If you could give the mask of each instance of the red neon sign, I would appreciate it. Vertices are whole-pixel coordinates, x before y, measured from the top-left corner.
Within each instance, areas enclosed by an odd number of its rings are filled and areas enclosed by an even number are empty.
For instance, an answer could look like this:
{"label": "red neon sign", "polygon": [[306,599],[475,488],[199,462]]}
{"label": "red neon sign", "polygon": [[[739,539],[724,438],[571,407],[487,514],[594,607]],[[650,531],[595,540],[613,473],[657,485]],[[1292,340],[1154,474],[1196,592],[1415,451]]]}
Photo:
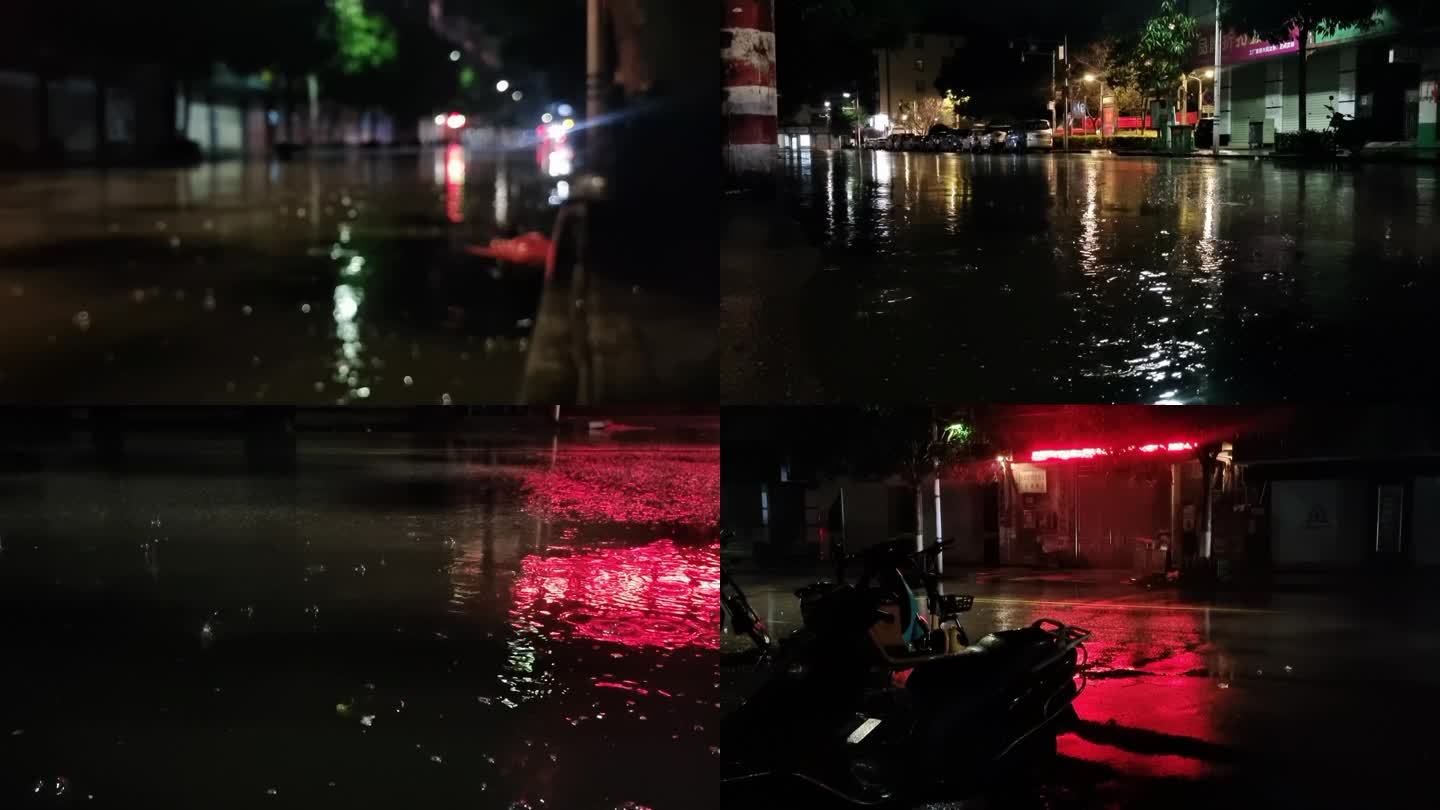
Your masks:
{"label": "red neon sign", "polygon": [[1192,450],[1196,447],[1193,442],[1169,442],[1167,443],[1154,443],[1111,450],[1095,447],[1064,449],[1046,449],[1031,451],[1030,458],[1031,462],[1085,460],[1108,455],[1116,455],[1131,451],[1144,453],[1177,452]]}

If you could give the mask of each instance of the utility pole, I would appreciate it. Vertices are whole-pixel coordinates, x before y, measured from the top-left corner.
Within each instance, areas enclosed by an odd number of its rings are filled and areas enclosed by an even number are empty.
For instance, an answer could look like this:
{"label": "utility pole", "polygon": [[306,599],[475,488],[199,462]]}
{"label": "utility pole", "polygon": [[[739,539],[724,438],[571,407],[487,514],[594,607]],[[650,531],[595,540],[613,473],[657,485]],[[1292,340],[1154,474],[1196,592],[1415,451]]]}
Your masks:
{"label": "utility pole", "polygon": [[776,63],[773,0],[725,0],[722,4],[722,63],[724,94],[722,112],[727,128],[725,152],[730,171],[736,175],[773,176],[777,148],[777,110]]}
{"label": "utility pole", "polygon": [[599,123],[602,116],[606,83],[604,77],[605,52],[602,0],[587,0],[586,13],[586,126],[584,140],[586,151],[586,162],[592,169],[599,164]]}
{"label": "utility pole", "polygon": [[1055,127],[1056,121],[1056,95],[1055,91],[1056,69],[1055,63],[1056,59],[1056,54],[1053,48],[1050,51],[1050,64],[1051,70],[1049,103],[1052,134]]}
{"label": "utility pole", "polygon": [[[941,506],[940,460],[937,455],[934,459],[934,507],[936,527],[935,536],[937,543],[943,541]],[[937,574],[943,574],[943,552],[936,554],[936,570]],[[932,441],[938,441],[939,436],[938,427],[932,416]]]}
{"label": "utility pole", "polygon": [[1212,153],[1215,158],[1219,159],[1220,141],[1220,108],[1221,98],[1220,94],[1221,86],[1221,44],[1222,46],[1220,0],[1216,0],[1215,9],[1214,42],[1213,46],[1214,58],[1214,79],[1212,85],[1212,91],[1214,98],[1215,119],[1212,131]]}
{"label": "utility pole", "polygon": [[1070,50],[1068,46],[1068,32],[1064,38],[1064,43],[1062,47],[1062,57],[1065,64],[1064,83],[1064,112],[1062,136],[1062,150],[1068,154],[1068,143],[1070,127],[1070,67],[1071,59]]}

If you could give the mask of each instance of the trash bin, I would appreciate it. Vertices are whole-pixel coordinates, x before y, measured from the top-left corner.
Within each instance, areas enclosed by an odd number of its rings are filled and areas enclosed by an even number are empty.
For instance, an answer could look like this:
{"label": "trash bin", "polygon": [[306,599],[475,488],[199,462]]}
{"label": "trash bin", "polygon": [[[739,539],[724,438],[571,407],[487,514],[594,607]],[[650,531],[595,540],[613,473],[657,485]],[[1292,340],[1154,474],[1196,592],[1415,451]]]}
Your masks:
{"label": "trash bin", "polygon": [[1251,121],[1249,124],[1249,149],[1256,150],[1263,148],[1264,125],[1264,121]]}
{"label": "trash bin", "polygon": [[1171,131],[1170,142],[1170,147],[1172,154],[1188,154],[1194,151],[1194,125],[1182,124],[1173,124],[1169,126]]}
{"label": "trash bin", "polygon": [[1215,143],[1216,131],[1216,118],[1201,118],[1198,123],[1195,132],[1195,147],[1198,149],[1212,149]]}

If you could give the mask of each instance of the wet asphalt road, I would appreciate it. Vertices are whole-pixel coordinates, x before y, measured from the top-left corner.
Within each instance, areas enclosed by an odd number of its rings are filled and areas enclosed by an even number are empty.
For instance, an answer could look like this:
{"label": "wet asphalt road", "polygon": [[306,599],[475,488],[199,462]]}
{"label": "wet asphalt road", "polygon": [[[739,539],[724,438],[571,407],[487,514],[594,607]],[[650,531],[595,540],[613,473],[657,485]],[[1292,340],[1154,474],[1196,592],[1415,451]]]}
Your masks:
{"label": "wet asphalt road", "polygon": [[1161,160],[1092,155],[1028,156],[869,152],[861,169],[853,152],[787,152],[783,172],[786,201],[820,251],[813,274],[782,253],[758,278],[774,278],[769,290],[750,283],[726,305],[727,399],[768,402],[781,396],[838,401],[942,399],[1211,403],[1413,394],[1436,376],[1433,358],[1412,348],[1429,342],[1431,313],[1440,291],[1440,213],[1434,167],[1370,165],[1355,169],[1299,168],[1270,161]]}
{"label": "wet asphalt road", "polygon": [[[1168,807],[1292,807],[1421,806],[1433,791],[1432,775],[1440,760],[1433,733],[1440,711],[1431,699],[1440,685],[1440,648],[1432,628],[1440,616],[1440,601],[1434,594],[1400,589],[1362,594],[1284,594],[1209,602],[1137,589],[1119,572],[1074,585],[1042,576],[980,585],[954,576],[948,591],[975,593],[977,603],[964,622],[971,638],[1047,616],[1090,629],[1088,686],[1076,703],[1080,726],[1058,739],[1059,759],[1035,785],[1016,785],[1014,793],[924,805],[929,809],[996,806],[1047,808]],[[792,591],[814,577],[765,577],[753,573],[737,575],[759,614],[779,637],[795,628],[799,612]],[[726,701],[749,688],[741,675],[726,673]],[[722,640],[722,651],[742,649],[747,642],[727,634]]]}
{"label": "wet asphalt road", "polygon": [[367,403],[513,402],[518,399],[544,281],[538,268],[507,266],[463,253],[467,244],[484,244],[504,230],[550,232],[556,183],[541,175],[529,152],[495,153],[455,148],[405,154],[351,155],[292,162],[225,162],[184,169],[13,174],[0,187],[0,402]]}
{"label": "wet asphalt road", "polygon": [[38,454],[7,455],[0,485],[0,807],[300,807],[699,808],[713,806],[718,775],[716,658],[718,449],[712,444],[470,436],[464,443],[373,433],[364,438],[302,435],[294,475],[259,474],[246,467],[238,439],[128,436],[124,457],[99,465],[84,435]]}

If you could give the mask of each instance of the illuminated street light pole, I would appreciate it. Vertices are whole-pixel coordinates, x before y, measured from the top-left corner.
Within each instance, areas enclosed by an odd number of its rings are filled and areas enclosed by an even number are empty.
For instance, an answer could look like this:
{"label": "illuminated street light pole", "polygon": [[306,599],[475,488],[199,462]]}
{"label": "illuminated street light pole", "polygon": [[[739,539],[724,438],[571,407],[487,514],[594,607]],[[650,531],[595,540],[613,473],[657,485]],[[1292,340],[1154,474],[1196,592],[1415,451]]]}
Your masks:
{"label": "illuminated street light pole", "polygon": [[1220,119],[1219,110],[1222,66],[1221,59],[1221,48],[1222,44],[1220,0],[1216,0],[1215,9],[1214,41],[1213,45],[1214,79],[1212,90],[1215,100],[1215,127],[1212,137],[1212,153],[1215,158],[1219,157],[1220,140],[1219,129]]}
{"label": "illuminated street light pole", "polygon": [[1070,72],[1071,56],[1068,44],[1068,34],[1065,35],[1060,57],[1064,60],[1065,67],[1064,106],[1065,106],[1064,121],[1062,132],[1062,150],[1068,155],[1068,143],[1070,128],[1070,89],[1071,77]]}
{"label": "illuminated street light pole", "polygon": [[1103,112],[1105,92],[1105,81],[1103,77],[1098,77],[1092,73],[1087,73],[1082,77],[1084,82],[1093,84],[1098,81],[1099,85],[1099,95],[1097,105],[1097,110],[1099,114],[1097,117],[1099,133],[1101,138],[1102,144],[1104,139],[1103,120]]}

